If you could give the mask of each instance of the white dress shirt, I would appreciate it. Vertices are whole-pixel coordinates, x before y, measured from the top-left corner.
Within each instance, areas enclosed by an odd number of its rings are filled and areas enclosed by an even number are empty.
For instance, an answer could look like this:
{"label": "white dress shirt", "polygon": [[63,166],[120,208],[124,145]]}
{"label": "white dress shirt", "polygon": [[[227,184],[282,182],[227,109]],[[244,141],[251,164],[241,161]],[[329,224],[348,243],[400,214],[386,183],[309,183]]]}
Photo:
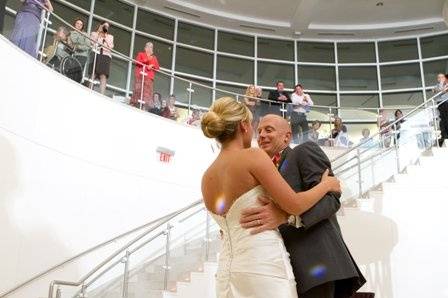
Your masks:
{"label": "white dress shirt", "polygon": [[311,98],[308,94],[303,93],[302,95],[298,95],[297,93],[293,93],[291,97],[292,104],[294,105],[294,111],[298,113],[307,113],[307,108],[313,106],[313,102]]}

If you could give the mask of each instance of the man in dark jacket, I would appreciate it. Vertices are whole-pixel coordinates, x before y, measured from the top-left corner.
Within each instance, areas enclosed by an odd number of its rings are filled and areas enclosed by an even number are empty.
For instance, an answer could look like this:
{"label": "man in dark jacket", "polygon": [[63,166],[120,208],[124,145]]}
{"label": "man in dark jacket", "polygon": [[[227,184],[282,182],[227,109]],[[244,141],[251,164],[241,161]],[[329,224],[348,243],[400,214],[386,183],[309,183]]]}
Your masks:
{"label": "man in dark jacket", "polygon": [[[300,216],[288,215],[268,199],[260,198],[264,205],[260,207],[249,208],[243,211],[241,221],[243,227],[253,229],[251,233],[257,233],[279,227],[290,257],[297,284],[297,290],[300,298],[317,298],[350,297],[366,282],[344,242],[336,216],[336,213],[340,207],[339,194],[329,193],[312,208]],[[296,192],[308,190],[320,182],[323,172],[327,169],[331,169],[331,164],[326,155],[315,142],[307,142],[292,149],[288,146],[291,139],[291,128],[285,119],[275,115],[266,115],[260,122],[258,129],[258,144],[273,160],[283,177]]]}
{"label": "man in dark jacket", "polygon": [[[277,115],[281,115],[281,111],[282,105],[283,104],[291,103],[290,94],[286,91],[284,90],[285,86],[284,82],[279,80],[276,84],[276,90],[271,90],[269,93],[268,98],[270,101],[266,103],[262,103],[267,106],[264,109],[264,110]],[[263,115],[264,115],[268,113],[263,113]]]}
{"label": "man in dark jacket", "polygon": [[0,33],[3,33],[3,29],[5,16],[6,12],[6,0],[0,0]]}

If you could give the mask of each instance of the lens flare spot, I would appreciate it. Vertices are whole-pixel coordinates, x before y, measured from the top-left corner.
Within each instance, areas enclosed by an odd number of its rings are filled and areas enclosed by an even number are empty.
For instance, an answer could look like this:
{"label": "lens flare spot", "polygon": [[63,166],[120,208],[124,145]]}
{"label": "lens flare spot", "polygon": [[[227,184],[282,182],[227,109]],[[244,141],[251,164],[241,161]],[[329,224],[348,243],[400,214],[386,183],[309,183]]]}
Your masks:
{"label": "lens flare spot", "polygon": [[226,203],[224,197],[221,197],[217,199],[215,203],[215,210],[216,214],[222,215],[226,209]]}
{"label": "lens flare spot", "polygon": [[327,270],[326,266],[320,264],[315,266],[310,269],[309,273],[312,277],[320,279],[324,278],[327,272]]}

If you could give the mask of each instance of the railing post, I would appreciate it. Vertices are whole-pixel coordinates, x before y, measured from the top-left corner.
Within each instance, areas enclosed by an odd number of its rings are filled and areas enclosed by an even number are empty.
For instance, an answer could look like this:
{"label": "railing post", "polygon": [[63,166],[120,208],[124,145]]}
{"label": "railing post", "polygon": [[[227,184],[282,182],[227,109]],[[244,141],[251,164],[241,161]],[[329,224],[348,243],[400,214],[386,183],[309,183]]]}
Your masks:
{"label": "railing post", "polygon": [[206,227],[205,244],[205,260],[206,262],[209,261],[210,240],[210,216],[207,210],[206,212]]}
{"label": "railing post", "polygon": [[285,103],[282,103],[281,108],[281,110],[282,118],[286,119],[285,107]]}
{"label": "railing post", "polygon": [[332,119],[333,115],[332,113],[332,109],[333,108],[329,107],[329,111],[328,115],[329,119],[329,124],[330,134],[329,139],[330,143],[329,146],[333,146],[334,145],[332,135]]}
{"label": "railing post", "polygon": [[362,184],[362,169],[361,164],[360,149],[358,148],[356,152],[357,156],[357,162],[358,180],[358,184],[359,198],[362,198],[363,191]]}
{"label": "railing post", "polygon": [[46,38],[48,30],[48,28],[50,13],[48,12],[45,13],[44,22],[45,23],[43,37],[41,47],[40,62],[42,62],[44,53]]}
{"label": "railing post", "polygon": [[398,139],[397,134],[398,136],[397,126],[398,125],[394,124],[393,129],[394,143],[396,159],[397,173],[400,173],[400,167],[399,152],[399,148]]}
{"label": "railing post", "polygon": [[189,85],[189,86],[187,90],[188,92],[188,114],[190,114],[191,110],[192,95],[192,91],[193,93],[194,91],[192,88],[192,83],[190,80]]}
{"label": "railing post", "polygon": [[39,53],[39,49],[41,48],[42,42],[42,38],[44,30],[44,24],[46,19],[46,15],[47,11],[46,10],[42,10],[41,13],[41,20],[40,24],[39,29],[37,40],[37,45],[36,50],[38,55]]}
{"label": "railing post", "polygon": [[58,287],[57,286],[56,293],[56,298],[61,298],[62,296],[62,292],[60,288]]}
{"label": "railing post", "polygon": [[[145,78],[146,74],[146,65],[143,65],[143,68],[141,73],[142,77],[141,87],[140,94],[139,104],[139,108],[142,109],[144,101],[143,100],[144,83]],[[149,108],[147,107],[146,107],[147,109]]]}
{"label": "railing post", "polygon": [[170,251],[170,233],[172,227],[169,222],[167,225],[167,227],[165,233],[166,237],[165,254],[165,263],[163,267],[165,271],[164,278],[164,290],[167,290],[168,288],[169,273],[170,269],[171,269],[169,265]]}
{"label": "railing post", "polygon": [[[432,104],[432,108],[431,106],[432,111],[433,121],[433,125],[435,137],[436,147],[439,148],[440,146],[438,137],[439,137],[438,133],[439,129],[438,127],[436,111],[435,111],[437,106],[435,102],[434,97],[431,98]],[[433,146],[433,144],[430,145]]]}
{"label": "railing post", "polygon": [[125,257],[123,257],[122,261],[124,264],[123,286],[122,293],[122,298],[127,298],[128,296],[128,288],[129,270],[129,263],[130,255],[129,251],[126,251],[126,253]]}
{"label": "railing post", "polygon": [[93,50],[94,54],[94,56],[92,70],[91,78],[90,89],[94,90],[95,75],[96,69],[96,65],[98,50],[98,42],[95,42],[95,45]]}
{"label": "railing post", "polygon": [[236,101],[239,102],[240,102],[239,98],[239,94],[236,94]]}
{"label": "railing post", "polygon": [[86,298],[87,296],[87,289],[86,285],[83,284],[81,287],[81,290],[79,295],[77,296],[80,298]]}

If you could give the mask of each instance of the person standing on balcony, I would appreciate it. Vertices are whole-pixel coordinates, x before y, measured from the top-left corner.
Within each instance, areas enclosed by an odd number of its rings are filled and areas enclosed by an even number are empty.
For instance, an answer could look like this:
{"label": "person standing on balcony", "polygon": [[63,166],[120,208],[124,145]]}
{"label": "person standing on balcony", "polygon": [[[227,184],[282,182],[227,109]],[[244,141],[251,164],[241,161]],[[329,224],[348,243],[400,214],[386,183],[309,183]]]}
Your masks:
{"label": "person standing on balcony", "polygon": [[88,58],[88,54],[91,48],[90,40],[88,39],[87,34],[83,31],[85,27],[85,23],[81,18],[77,18],[74,22],[74,26],[77,30],[71,30],[69,38],[69,42],[73,48],[75,58],[80,62],[83,72]]}
{"label": "person standing on balcony", "polygon": [[139,63],[136,63],[135,72],[134,86],[133,93],[131,100],[131,105],[138,107],[139,105],[139,100],[143,100],[144,104],[145,110],[150,110],[154,107],[153,94],[153,84],[156,71],[160,69],[159,63],[156,57],[153,52],[154,48],[153,43],[147,42],[144,48],[144,51],[138,52],[136,59]]}
{"label": "person standing on balcony", "polygon": [[281,114],[280,108],[282,107],[281,103],[288,104],[286,103],[291,103],[291,99],[289,93],[283,89],[285,88],[284,84],[285,85],[283,81],[278,81],[276,84],[276,90],[273,90],[269,92],[268,99],[275,102],[279,102],[278,103],[274,103],[270,102],[268,104],[270,108],[269,107],[269,112],[272,113],[279,115]]}
{"label": "person standing on balcony", "polygon": [[10,41],[36,59],[38,55],[37,43],[41,20],[42,9],[45,8],[51,12],[54,10],[50,0],[24,0],[22,4],[21,8],[18,10],[14,25],[13,31],[11,32]]}
{"label": "person standing on balcony", "polygon": [[175,105],[176,101],[176,97],[173,93],[172,95],[170,95],[169,99],[166,104],[166,107],[163,107],[161,116],[175,121],[178,119],[179,115],[179,114]]}
{"label": "person standing on balcony", "polygon": [[253,114],[253,118],[252,125],[255,131],[258,125],[259,117],[259,111],[258,107],[260,100],[258,99],[256,87],[253,85],[249,85],[246,90],[244,101],[245,104]]}
{"label": "person standing on balcony", "polygon": [[[439,146],[443,145],[445,139],[448,139],[448,104],[447,97],[448,99],[448,94],[446,91],[439,96],[438,96],[436,100],[439,105],[438,107],[440,120],[441,139],[439,139]],[[442,74],[438,74],[437,79],[438,82],[436,86],[433,90],[434,93],[438,93],[447,89],[448,87],[448,75]]]}
{"label": "person standing on balcony", "polygon": [[314,120],[312,124],[311,129],[308,135],[310,141],[312,141],[316,143],[319,143],[319,130],[322,124],[321,123],[319,120]]}
{"label": "person standing on balcony", "polygon": [[303,87],[301,84],[297,84],[294,89],[294,93],[292,94],[291,99],[293,106],[292,105],[293,110],[291,114],[291,123],[292,135],[294,143],[298,144],[306,142],[308,139],[309,126],[306,114],[311,110],[309,109],[313,106],[313,102],[309,94],[304,93]]}
{"label": "person standing on balcony", "polygon": [[160,93],[156,92],[154,92],[153,96],[153,100],[154,104],[152,108],[148,110],[150,113],[155,114],[160,116],[162,113],[161,103],[162,97]]}
{"label": "person standing on balcony", "polygon": [[[97,52],[93,55],[90,68],[90,73],[93,74],[94,78],[99,78],[100,82],[100,93],[105,94],[107,82],[109,75],[112,56],[111,51],[114,47],[114,36],[111,34],[109,34],[110,24],[106,21],[102,21],[98,27],[96,31],[91,33],[92,44],[94,48]],[[96,61],[95,66],[94,61]]]}
{"label": "person standing on balcony", "polygon": [[390,121],[385,111],[386,110],[380,109],[377,121],[378,126],[380,133],[381,142],[383,147],[388,148],[390,147],[392,139],[392,131],[390,127],[388,127],[390,123]]}
{"label": "person standing on balcony", "polygon": [[3,33],[4,20],[6,12],[6,0],[0,0],[0,33]]}

